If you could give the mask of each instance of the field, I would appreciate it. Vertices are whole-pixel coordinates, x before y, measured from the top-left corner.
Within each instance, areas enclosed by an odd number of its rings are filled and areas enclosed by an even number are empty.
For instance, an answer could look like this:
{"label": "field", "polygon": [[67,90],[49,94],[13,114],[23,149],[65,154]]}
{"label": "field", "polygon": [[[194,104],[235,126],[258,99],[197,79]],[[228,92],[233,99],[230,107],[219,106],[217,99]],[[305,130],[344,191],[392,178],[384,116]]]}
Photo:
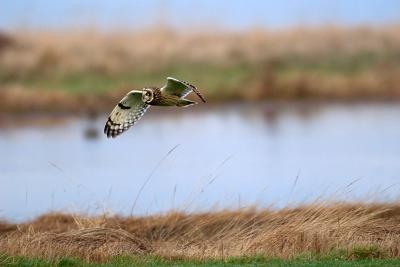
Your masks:
{"label": "field", "polygon": [[400,205],[396,203],[387,204],[373,203],[368,204],[354,203],[318,203],[279,209],[261,209],[251,208],[231,211],[226,210],[193,214],[187,214],[178,212],[142,217],[125,217],[104,215],[95,217],[87,216],[50,213],[26,223],[15,224],[4,222],[0,224],[0,260],[4,265],[47,266],[54,264],[61,266],[79,266],[83,264],[90,266],[101,263],[105,266],[128,266],[134,264],[153,266],[192,266],[196,264],[216,266],[245,264],[249,266],[257,264],[267,266],[398,266],[400,262]]}
{"label": "field", "polygon": [[0,38],[0,111],[12,112],[37,111],[107,111],[122,94],[133,88],[140,88],[146,85],[162,85],[168,75],[191,81],[198,86],[211,102],[238,101],[255,101],[269,99],[290,99],[371,100],[391,100],[400,98],[400,26],[394,25],[389,27],[364,27],[344,28],[331,26],[274,31],[255,29],[242,32],[209,32],[205,31],[179,32],[163,28],[150,29],[142,32],[125,31],[104,33],[97,30],[53,32],[36,31],[1,33]]}

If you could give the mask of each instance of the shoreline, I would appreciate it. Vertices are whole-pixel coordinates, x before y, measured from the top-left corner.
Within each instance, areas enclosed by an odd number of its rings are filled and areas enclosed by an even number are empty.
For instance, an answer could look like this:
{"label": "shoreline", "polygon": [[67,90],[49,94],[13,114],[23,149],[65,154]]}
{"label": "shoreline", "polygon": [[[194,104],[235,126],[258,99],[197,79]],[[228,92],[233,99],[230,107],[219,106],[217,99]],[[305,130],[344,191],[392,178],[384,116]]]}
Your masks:
{"label": "shoreline", "polygon": [[[126,93],[117,94],[119,93],[92,96],[78,95],[69,95],[62,92],[50,92],[42,93],[38,92],[32,93],[27,91],[27,95],[21,98],[21,91],[17,94],[0,92],[0,116],[32,114],[37,115],[48,115],[50,114],[58,116],[67,115],[65,116],[78,115],[98,116],[100,114],[108,114]],[[308,104],[308,103],[321,105],[328,104],[339,104],[348,105],[352,104],[356,105],[363,104],[395,104],[400,103],[400,99],[396,96],[368,97],[334,98],[318,97],[292,98],[278,97],[254,99],[244,99],[236,98],[227,100],[207,99],[207,103],[201,103],[193,96],[188,98],[199,103],[196,106],[196,110],[200,110],[206,107],[209,108],[239,105],[262,105],[266,103],[287,105],[285,104]]]}

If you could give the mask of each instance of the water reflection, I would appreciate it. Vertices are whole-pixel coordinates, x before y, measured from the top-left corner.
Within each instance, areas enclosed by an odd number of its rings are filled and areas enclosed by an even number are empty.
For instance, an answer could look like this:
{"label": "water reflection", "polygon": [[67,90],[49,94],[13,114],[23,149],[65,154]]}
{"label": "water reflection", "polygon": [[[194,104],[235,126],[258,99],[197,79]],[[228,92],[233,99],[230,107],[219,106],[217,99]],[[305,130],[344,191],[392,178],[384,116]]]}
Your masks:
{"label": "water reflection", "polygon": [[[398,196],[400,167],[399,161],[400,155],[400,106],[388,104],[326,105],[312,103],[294,104],[265,103],[254,105],[234,105],[203,110],[197,107],[183,111],[172,109],[153,109],[131,130],[115,139],[106,139],[102,133],[105,117],[96,118],[28,117],[1,117],[0,140],[1,153],[0,176],[2,184],[0,191],[0,216],[19,220],[55,209],[94,212],[108,210],[125,214],[129,214],[141,188],[143,189],[133,209],[134,214],[154,213],[171,209],[207,209],[215,205],[222,207],[236,207],[257,203],[261,205],[283,205],[313,200],[319,196],[341,198],[363,197],[388,199]],[[179,143],[177,149],[166,158],[166,153]],[[100,138],[88,138],[88,131],[93,133]]]}

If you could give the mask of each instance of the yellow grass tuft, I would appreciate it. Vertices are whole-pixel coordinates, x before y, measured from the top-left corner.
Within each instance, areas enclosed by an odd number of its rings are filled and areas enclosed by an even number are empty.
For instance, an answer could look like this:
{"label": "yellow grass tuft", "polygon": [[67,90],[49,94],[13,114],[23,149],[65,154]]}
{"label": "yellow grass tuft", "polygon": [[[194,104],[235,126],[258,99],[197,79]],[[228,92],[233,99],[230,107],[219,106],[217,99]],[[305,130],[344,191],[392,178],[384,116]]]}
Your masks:
{"label": "yellow grass tuft", "polygon": [[233,211],[208,212],[195,214],[189,214],[173,212],[167,214],[142,217],[128,217],[110,216],[90,217],[61,214],[50,214],[44,215],[33,221],[16,225],[0,224],[0,251],[6,254],[48,258],[53,260],[63,257],[77,257],[87,260],[106,261],[116,255],[155,255],[168,258],[222,259],[233,256],[247,256],[262,255],[268,257],[290,258],[305,254],[324,255],[338,251],[344,251],[347,258],[353,258],[366,253],[372,257],[381,257],[400,258],[400,204],[325,203],[305,205],[293,208],[287,208],[276,210],[250,208]]}

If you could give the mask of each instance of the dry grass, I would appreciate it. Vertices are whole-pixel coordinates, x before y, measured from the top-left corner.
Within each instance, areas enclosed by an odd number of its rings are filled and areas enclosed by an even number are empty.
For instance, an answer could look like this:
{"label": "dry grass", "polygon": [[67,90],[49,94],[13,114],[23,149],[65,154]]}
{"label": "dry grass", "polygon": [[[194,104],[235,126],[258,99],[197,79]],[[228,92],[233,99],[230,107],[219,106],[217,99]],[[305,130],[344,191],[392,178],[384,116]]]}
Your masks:
{"label": "dry grass", "polygon": [[175,76],[189,80],[200,88],[210,101],[240,100],[321,98],[326,99],[400,99],[400,26],[394,26],[345,28],[339,27],[300,28],[278,31],[255,29],[242,32],[178,32],[166,29],[154,29],[141,32],[115,32],[103,33],[95,30],[52,32],[14,32],[0,36],[0,111],[23,111],[27,110],[50,111],[75,111],[85,103],[94,102],[99,110],[110,109],[107,100],[125,92],[132,88],[140,88],[146,85],[161,85],[166,76]]}
{"label": "dry grass", "polygon": [[46,32],[42,31],[16,32],[9,37],[12,41],[4,41],[1,51],[0,68],[21,75],[28,73],[49,72],[77,72],[98,71],[106,73],[116,73],[127,70],[132,71],[149,68],[153,69],[168,65],[175,64],[179,61],[187,63],[207,63],[223,65],[246,62],[255,63],[263,63],[267,61],[278,63],[283,60],[290,60],[286,57],[308,57],[317,59],[331,54],[348,56],[357,55],[361,53],[376,53],[396,51],[400,48],[400,25],[381,27],[359,27],[351,28],[333,27],[301,28],[278,31],[270,31],[263,29],[255,29],[242,32],[178,32],[166,29],[155,29],[142,32],[117,32],[103,33],[95,30],[68,32]]}
{"label": "dry grass", "polygon": [[217,259],[235,256],[247,256],[262,255],[268,257],[290,258],[305,254],[326,255],[335,251],[344,251],[347,258],[355,257],[354,253],[368,252],[370,257],[400,258],[400,204],[372,204],[326,203],[324,204],[313,204],[277,210],[266,210],[248,209],[195,214],[174,213],[145,217],[125,217],[111,216],[90,217],[60,214],[47,214],[29,222],[16,225],[4,223],[0,225],[0,251],[9,255],[18,255],[45,258],[53,260],[62,257],[78,257],[86,260],[105,261],[116,255],[155,255],[168,258]]}

